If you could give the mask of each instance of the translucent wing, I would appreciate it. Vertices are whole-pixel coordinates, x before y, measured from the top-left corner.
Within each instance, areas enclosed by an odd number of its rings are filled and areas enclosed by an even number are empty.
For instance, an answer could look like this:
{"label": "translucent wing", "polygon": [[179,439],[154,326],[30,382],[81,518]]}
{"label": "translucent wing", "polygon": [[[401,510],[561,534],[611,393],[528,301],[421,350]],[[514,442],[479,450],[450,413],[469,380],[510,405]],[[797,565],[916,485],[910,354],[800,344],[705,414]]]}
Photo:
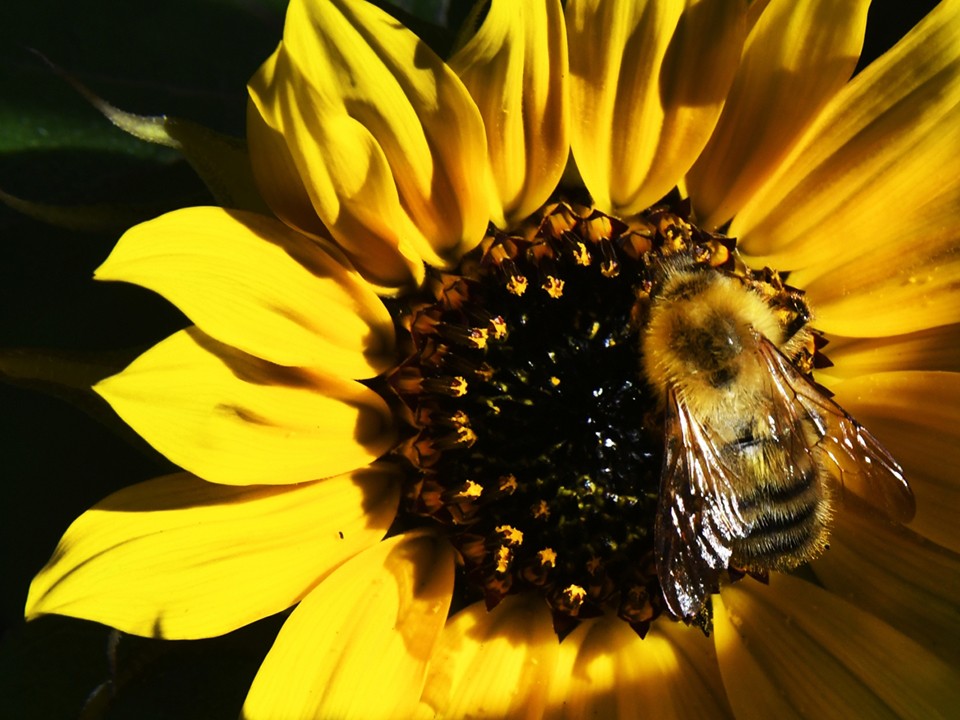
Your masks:
{"label": "translucent wing", "polygon": [[715,590],[720,572],[727,568],[732,551],[732,541],[747,536],[750,529],[739,513],[730,470],[721,457],[720,450],[709,429],[699,422],[677,396],[674,388],[668,390],[665,424],[665,452],[655,530],[655,543],[658,577],[669,610],[676,616],[689,619],[699,615],[709,594]]}
{"label": "translucent wing", "polygon": [[783,395],[787,404],[795,403],[802,407],[819,439],[815,449],[835,466],[844,491],[852,491],[890,518],[901,523],[909,522],[915,514],[915,500],[900,466],[878,440],[793,366],[785,356],[768,340],[758,336],[758,350],[774,381],[775,390]]}

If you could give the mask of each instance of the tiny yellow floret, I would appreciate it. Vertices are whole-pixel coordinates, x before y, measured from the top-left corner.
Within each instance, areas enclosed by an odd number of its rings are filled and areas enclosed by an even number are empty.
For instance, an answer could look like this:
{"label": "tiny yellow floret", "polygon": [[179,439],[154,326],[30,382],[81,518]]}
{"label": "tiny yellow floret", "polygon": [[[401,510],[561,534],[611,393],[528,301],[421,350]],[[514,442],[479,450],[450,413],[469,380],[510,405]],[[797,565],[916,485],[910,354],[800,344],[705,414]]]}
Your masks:
{"label": "tiny yellow floret", "polygon": [[523,532],[510,525],[501,525],[496,528],[496,532],[502,535],[505,541],[512,546],[519,546],[523,541]]}

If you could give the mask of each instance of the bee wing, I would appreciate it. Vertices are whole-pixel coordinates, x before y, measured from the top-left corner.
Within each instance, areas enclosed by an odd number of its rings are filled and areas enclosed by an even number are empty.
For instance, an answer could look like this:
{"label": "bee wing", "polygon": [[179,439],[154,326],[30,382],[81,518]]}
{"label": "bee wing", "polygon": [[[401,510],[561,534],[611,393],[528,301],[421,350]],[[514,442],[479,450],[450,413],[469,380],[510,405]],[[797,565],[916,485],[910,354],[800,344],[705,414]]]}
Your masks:
{"label": "bee wing", "polygon": [[665,424],[665,452],[655,530],[655,543],[658,577],[668,608],[677,617],[692,618],[700,614],[706,599],[716,586],[720,572],[729,566],[732,539],[746,536],[749,529],[739,512],[731,479],[731,474],[708,430],[678,398],[674,388],[669,388]]}
{"label": "bee wing", "polygon": [[758,348],[778,392],[784,395],[787,403],[795,402],[802,406],[819,439],[816,448],[836,466],[843,489],[855,493],[890,518],[901,523],[910,522],[915,512],[915,500],[900,466],[875,437],[790,363],[788,359],[771,343],[763,337],[759,337]]}

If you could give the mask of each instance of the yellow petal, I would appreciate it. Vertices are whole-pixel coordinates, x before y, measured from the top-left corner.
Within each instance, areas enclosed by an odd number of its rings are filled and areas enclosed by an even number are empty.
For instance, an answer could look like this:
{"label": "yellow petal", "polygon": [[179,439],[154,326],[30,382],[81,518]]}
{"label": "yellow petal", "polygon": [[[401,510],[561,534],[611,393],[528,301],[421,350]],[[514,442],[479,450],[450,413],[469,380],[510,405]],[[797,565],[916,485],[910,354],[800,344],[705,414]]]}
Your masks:
{"label": "yellow petal", "polygon": [[875,435],[902,465],[916,499],[917,511],[910,528],[945,547],[960,553],[960,529],[956,520],[960,515],[960,478],[957,473],[960,462],[960,374],[939,372],[889,372],[855,378],[831,386],[840,404]]}
{"label": "yellow petal", "polygon": [[[311,236],[322,236],[327,232],[315,211],[310,197],[290,150],[283,137],[266,123],[253,99],[248,97],[246,117],[247,141],[251,166],[258,190],[274,214],[291,227]],[[385,257],[379,260],[386,265],[397,264],[399,274],[407,272],[395,248],[390,248]],[[274,52],[264,63],[257,74],[270,79],[275,72],[278,53]]]}
{"label": "yellow petal", "polygon": [[[387,288],[421,283],[423,276],[423,260],[411,244],[397,229],[400,224],[397,192],[387,161],[375,140],[361,124],[337,115],[313,127],[299,113],[298,107],[318,115],[320,111],[304,96],[306,91],[282,44],[252,78],[248,86],[254,120],[248,124],[248,140],[255,178],[265,198],[279,216],[299,230],[316,233],[318,227],[327,230],[364,276],[377,286]],[[304,212],[300,188],[307,194],[311,213],[318,216],[315,223]],[[293,171],[297,180],[287,177]]]}
{"label": "yellow petal", "polygon": [[[379,254],[392,246],[410,263],[416,256],[435,266],[451,263],[482,240],[489,214],[488,188],[482,180],[488,171],[483,123],[475,105],[456,75],[416,36],[372,4],[355,0],[331,0],[314,3],[297,0],[288,7],[283,41],[275,58],[250,81],[250,95],[266,125],[285,139],[318,216],[363,272],[380,272],[362,257],[369,245]],[[384,282],[392,279],[384,275],[375,279]]]}
{"label": "yellow petal", "polygon": [[583,623],[562,642],[546,718],[609,718],[634,717],[642,709],[655,710],[655,717],[697,720],[704,718],[719,719],[732,717],[719,674],[712,642],[698,630],[685,627],[665,619],[655,623],[642,641],[626,623],[613,616]]}
{"label": "yellow petal", "polygon": [[751,33],[770,4],[771,0],[751,0],[747,13],[747,23],[748,35]]}
{"label": "yellow petal", "polygon": [[571,146],[581,176],[599,208],[619,215],[640,212],[670,191],[692,164],[712,133],[738,64],[746,31],[746,3],[739,0],[652,0],[643,4],[627,0],[570,0],[566,12],[570,48]]}
{"label": "yellow petal", "polygon": [[778,718],[929,718],[950,716],[960,705],[960,674],[914,641],[868,613],[814,585],[776,572],[771,576],[769,588],[749,579],[722,589],[721,596],[714,596],[714,626],[718,660],[728,697],[737,717]]}
{"label": "yellow petal", "polygon": [[457,614],[447,623],[430,666],[423,692],[421,715],[427,714],[425,708],[441,717],[502,718],[540,718],[543,712],[549,683],[557,657],[558,643],[551,624],[549,610],[538,596],[529,593],[508,597],[489,613],[481,603],[476,603]]}
{"label": "yellow petal", "polygon": [[888,243],[866,247],[861,245],[862,255],[845,263],[824,261],[791,275],[791,282],[804,289],[815,312],[817,327],[826,332],[851,336],[873,337],[912,333],[960,321],[960,255],[957,251],[956,227],[960,227],[960,204],[957,204],[950,217],[943,220],[947,224],[933,236],[918,235],[914,243],[906,246],[893,236]]}
{"label": "yellow petal", "polygon": [[100,382],[94,389],[105,398],[125,422],[172,462],[209,481],[231,484],[285,484],[328,477],[364,466],[388,450],[393,440],[390,411],[379,395],[359,384],[305,370],[276,366],[219,343],[193,328],[174,334],[139,357],[121,373]]}
{"label": "yellow petal", "polygon": [[[960,21],[960,1],[945,0],[890,51],[849,82],[825,107],[774,173],[740,210],[729,229],[747,252],[780,269],[800,271],[790,281],[809,289],[823,323],[829,321],[833,332],[853,335],[850,318],[862,319],[862,309],[869,308],[870,322],[862,324],[883,334],[908,332],[946,322],[956,314],[933,304],[960,306],[949,298],[949,283],[958,277],[955,229],[960,218],[956,197],[960,184]],[[920,326],[895,313],[896,304],[906,302],[922,307]],[[885,315],[881,321],[872,317],[877,311]]]}
{"label": "yellow petal", "polygon": [[339,377],[372,377],[387,368],[393,359],[394,331],[389,314],[378,297],[337,251],[328,251],[274,219],[251,213],[199,206],[173,212],[128,230],[96,275],[97,279],[133,282],[157,291],[179,307],[208,335],[258,357],[282,365],[312,366]]}
{"label": "yellow petal", "polygon": [[155,479],[121,490],[94,506],[69,527],[48,565],[33,580],[25,609],[29,620],[45,614],[60,614],[99,622],[133,634],[176,639],[214,637],[285,609],[299,601],[323,576],[352,556],[379,541],[395,517],[399,496],[399,477],[388,467],[377,467],[302,485],[275,487],[232,487],[208,483],[185,473]]}
{"label": "yellow petal", "polygon": [[696,211],[706,227],[718,227],[733,215],[785,155],[797,137],[824,105],[850,79],[860,54],[866,26],[868,0],[856,2],[773,0],[760,16],[747,41],[741,63],[714,133],[687,177],[687,186]]}
{"label": "yellow petal", "polygon": [[960,325],[954,324],[929,329],[910,334],[879,338],[855,338],[831,336],[826,352],[834,365],[828,371],[831,376],[845,378],[871,373],[905,370],[934,370],[960,372]]}
{"label": "yellow petal", "polygon": [[826,588],[870,612],[913,639],[955,667],[960,667],[960,615],[957,611],[957,601],[960,596],[960,556],[921,538],[903,527],[872,518],[860,512],[848,512],[844,509],[837,513],[831,535],[829,550],[812,565],[816,576]]}
{"label": "yellow petal", "polygon": [[483,117],[497,199],[502,209],[501,217],[491,216],[499,226],[511,226],[531,214],[547,200],[561,177],[569,155],[567,91],[568,58],[563,12],[559,0],[534,0],[518,3],[514,0],[494,0],[479,31],[448,63],[469,90]]}
{"label": "yellow petal", "polygon": [[265,718],[409,718],[417,704],[427,663],[431,658],[449,606],[453,588],[454,564],[452,548],[446,541],[425,533],[410,533],[384,541],[342,565],[305,598],[284,625],[252,684],[241,715],[246,720]]}

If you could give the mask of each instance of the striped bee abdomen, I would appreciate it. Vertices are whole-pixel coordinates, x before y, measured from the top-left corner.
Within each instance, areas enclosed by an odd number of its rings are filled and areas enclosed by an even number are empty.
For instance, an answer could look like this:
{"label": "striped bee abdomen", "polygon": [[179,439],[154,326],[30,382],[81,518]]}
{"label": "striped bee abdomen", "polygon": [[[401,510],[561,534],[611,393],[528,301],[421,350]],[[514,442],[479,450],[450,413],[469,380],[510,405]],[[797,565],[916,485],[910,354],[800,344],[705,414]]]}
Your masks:
{"label": "striped bee abdomen", "polygon": [[[740,459],[740,473],[751,477],[744,478],[752,487],[738,496],[738,507],[749,529],[746,537],[736,539],[732,547],[732,564],[750,570],[778,570],[792,568],[820,552],[826,545],[829,527],[831,503],[815,460],[809,453],[789,454],[780,442],[773,438],[750,439],[748,452],[742,441],[734,444]],[[770,472],[771,467],[782,471],[776,474]]]}

